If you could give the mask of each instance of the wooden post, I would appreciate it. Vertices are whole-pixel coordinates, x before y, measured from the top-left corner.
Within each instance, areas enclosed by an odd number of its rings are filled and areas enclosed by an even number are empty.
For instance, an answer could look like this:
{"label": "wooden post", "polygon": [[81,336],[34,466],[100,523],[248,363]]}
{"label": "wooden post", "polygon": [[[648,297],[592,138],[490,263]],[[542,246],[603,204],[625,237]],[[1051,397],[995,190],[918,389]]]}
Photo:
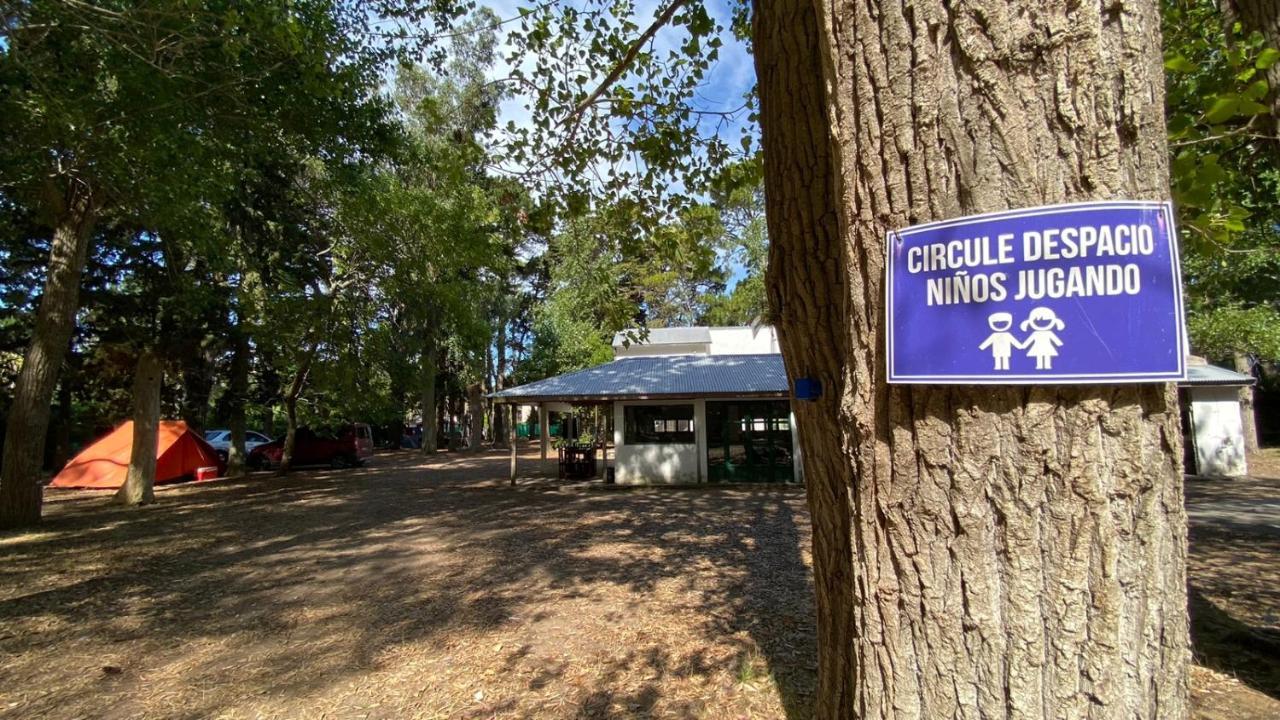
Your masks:
{"label": "wooden post", "polygon": [[508,424],[508,441],[510,456],[509,481],[511,486],[515,486],[516,482],[517,464],[516,420],[517,412],[517,407],[515,403],[509,404],[510,421]]}
{"label": "wooden post", "polygon": [[538,403],[541,454],[541,460],[547,460],[550,442],[549,437],[549,413],[544,402]]}

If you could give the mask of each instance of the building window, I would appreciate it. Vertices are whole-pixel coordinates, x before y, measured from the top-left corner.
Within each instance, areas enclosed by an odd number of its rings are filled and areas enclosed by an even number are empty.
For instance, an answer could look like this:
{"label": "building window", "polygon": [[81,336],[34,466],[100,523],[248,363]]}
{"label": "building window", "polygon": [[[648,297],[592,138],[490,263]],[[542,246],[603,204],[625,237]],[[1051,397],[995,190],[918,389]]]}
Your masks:
{"label": "building window", "polygon": [[692,444],[696,442],[694,434],[694,405],[646,405],[644,406],[624,406],[625,429],[624,444]]}

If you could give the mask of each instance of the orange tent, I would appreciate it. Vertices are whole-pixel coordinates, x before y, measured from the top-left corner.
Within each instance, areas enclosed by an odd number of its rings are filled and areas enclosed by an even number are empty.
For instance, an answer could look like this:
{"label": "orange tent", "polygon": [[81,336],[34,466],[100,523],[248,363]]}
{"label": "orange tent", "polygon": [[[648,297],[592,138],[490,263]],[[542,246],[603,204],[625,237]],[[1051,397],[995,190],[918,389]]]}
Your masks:
{"label": "orange tent", "polygon": [[[118,489],[125,479],[132,449],[133,435],[133,421],[128,421],[78,454],[53,479],[49,486],[64,488]],[[216,451],[201,437],[187,427],[183,421],[161,421],[158,430],[156,484],[194,477],[197,467],[221,466]]]}

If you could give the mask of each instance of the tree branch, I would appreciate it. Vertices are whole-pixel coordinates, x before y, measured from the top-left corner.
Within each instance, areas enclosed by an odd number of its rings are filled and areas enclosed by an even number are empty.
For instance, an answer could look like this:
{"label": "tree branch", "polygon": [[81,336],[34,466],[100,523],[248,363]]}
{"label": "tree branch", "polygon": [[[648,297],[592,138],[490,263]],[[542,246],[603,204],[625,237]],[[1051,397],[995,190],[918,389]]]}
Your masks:
{"label": "tree branch", "polygon": [[597,101],[622,75],[632,64],[644,45],[652,39],[661,28],[669,23],[677,10],[686,4],[688,0],[674,0],[637,39],[628,49],[624,55],[590,95],[577,105],[574,109],[565,119],[562,124],[566,126],[575,121],[589,106]]}

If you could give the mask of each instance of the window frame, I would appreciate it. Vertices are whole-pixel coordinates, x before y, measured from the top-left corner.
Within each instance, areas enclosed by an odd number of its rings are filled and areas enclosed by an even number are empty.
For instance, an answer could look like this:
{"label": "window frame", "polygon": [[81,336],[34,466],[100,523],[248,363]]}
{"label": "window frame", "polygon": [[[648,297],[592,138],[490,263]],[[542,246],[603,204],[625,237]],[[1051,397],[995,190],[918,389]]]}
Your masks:
{"label": "window frame", "polygon": [[[669,403],[634,405],[624,405],[623,410],[623,445],[697,445],[695,404],[691,403]],[[646,426],[654,429],[647,431],[641,430]],[[664,429],[658,430],[659,424]],[[683,424],[687,429],[681,430]]]}

